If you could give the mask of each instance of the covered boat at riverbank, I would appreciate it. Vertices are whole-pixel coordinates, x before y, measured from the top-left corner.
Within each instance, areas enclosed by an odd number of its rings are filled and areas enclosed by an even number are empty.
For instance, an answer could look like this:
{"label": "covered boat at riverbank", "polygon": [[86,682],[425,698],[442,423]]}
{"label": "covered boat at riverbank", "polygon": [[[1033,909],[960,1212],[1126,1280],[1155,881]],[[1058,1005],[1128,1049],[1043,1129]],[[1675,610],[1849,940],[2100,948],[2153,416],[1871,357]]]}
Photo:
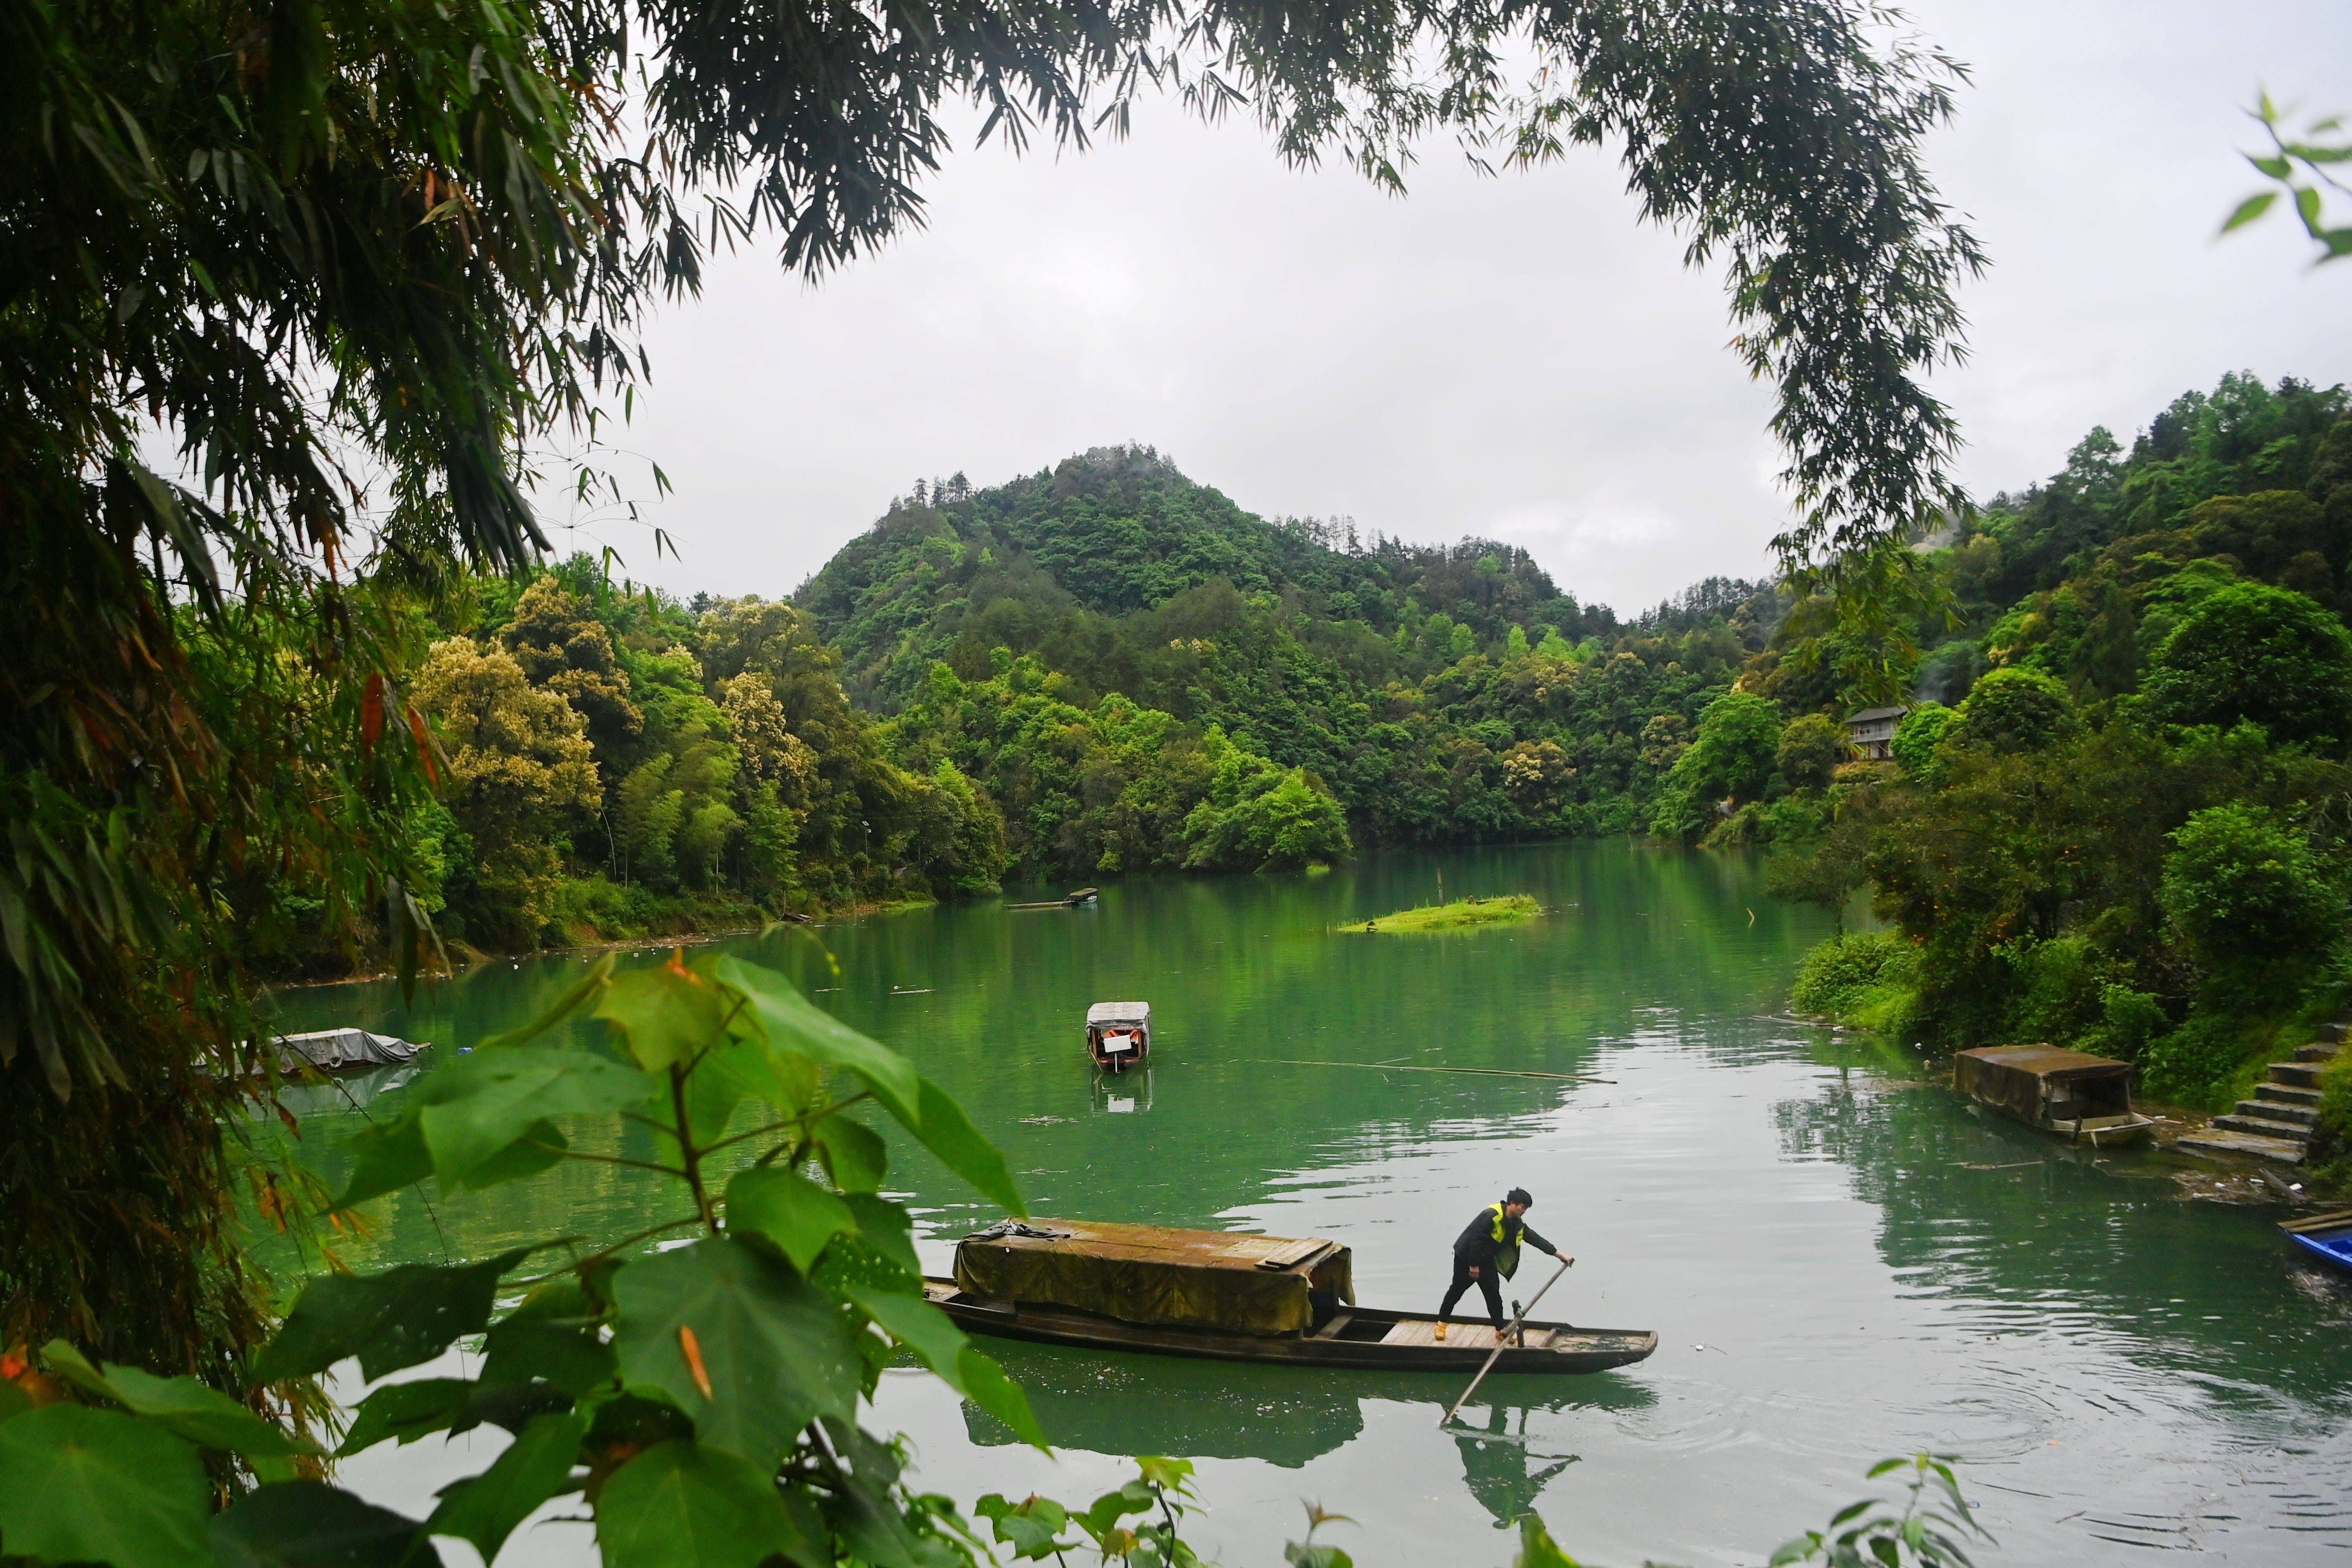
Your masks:
{"label": "covered boat at riverbank", "polygon": [[1954,1086],[1977,1100],[2038,1129],[2100,1148],[2134,1143],[2152,1136],[2154,1121],[2133,1110],[2129,1100],[2129,1063],[2039,1044],[1973,1049],[1958,1053],[1954,1059]]}
{"label": "covered boat at riverbank", "polygon": [[[969,1331],[1046,1343],[1219,1359],[1348,1367],[1475,1371],[1496,1349],[1496,1330],[1483,1319],[1446,1318],[1447,1338],[1435,1340],[1436,1315],[1355,1307],[1350,1251],[1337,1242],[1092,1222],[1042,1220],[991,1227],[959,1243],[953,1279],[927,1279],[927,1297]],[[1530,1321],[1503,1351],[1494,1369],[1501,1373],[1586,1373],[1637,1363],[1655,1351],[1655,1334]]]}

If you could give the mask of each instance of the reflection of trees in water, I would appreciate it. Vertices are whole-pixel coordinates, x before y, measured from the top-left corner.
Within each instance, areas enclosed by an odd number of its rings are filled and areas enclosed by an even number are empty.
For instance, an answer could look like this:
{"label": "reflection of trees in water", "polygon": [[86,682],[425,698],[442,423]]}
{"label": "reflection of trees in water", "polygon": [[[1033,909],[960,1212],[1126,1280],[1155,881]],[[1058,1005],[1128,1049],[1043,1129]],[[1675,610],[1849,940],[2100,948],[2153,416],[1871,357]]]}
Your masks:
{"label": "reflection of trees in water", "polygon": [[1783,1101],[1774,1110],[1783,1158],[1832,1161],[1848,1171],[1855,1196],[1879,1207],[1878,1252],[1912,1291],[1962,1304],[1987,1328],[2126,1341],[2114,1349],[2132,1361],[2195,1380],[2209,1397],[2223,1406],[2274,1410],[2281,1392],[2330,1412],[2352,1412],[2352,1300],[2319,1312],[2295,1283],[2268,1213],[2183,1200],[2164,1156],[2132,1151],[2100,1154],[2033,1131],[1933,1082],[1899,1083],[1847,1068],[1806,1099]]}
{"label": "reflection of trees in water", "polygon": [[[1201,1226],[1269,1196],[1270,1178],[1425,1143],[1464,1125],[1492,1134],[1589,1096],[1587,1087],[1529,1079],[1269,1066],[1255,1058],[1385,1059],[1577,1072],[1650,1037],[1728,1049],[1756,1014],[1778,1006],[1796,955],[1819,920],[1760,900],[1748,858],[1639,848],[1613,842],[1368,857],[1323,878],[1129,878],[1110,886],[1097,910],[1011,914],[994,904],[953,906],[819,929],[841,972],[803,931],[730,939],[730,949],[792,973],[841,1017],[911,1054],[1006,1151],[1034,1204],[1105,1212],[1095,1173],[1119,1172],[1118,1218]],[[563,956],[481,965],[454,981],[424,985],[405,1008],[390,984],[288,992],[281,1026],[363,1025],[449,1047],[527,1021],[581,975],[583,961]],[[1087,1002],[1134,995],[1152,1001],[1158,1026],[1150,1106],[1120,1086],[1135,1114],[1109,1114],[1108,1094],[1092,1099],[1078,1029]],[[1507,932],[1391,940],[1328,935],[1332,923],[1434,899],[1441,872],[1448,896],[1528,889],[1556,912]],[[930,1229],[947,1233],[987,1214],[919,1151],[894,1152],[893,1187],[914,1187]],[[666,948],[624,953],[624,963],[658,963]],[[570,1036],[583,1043],[602,1029],[583,1022]]]}

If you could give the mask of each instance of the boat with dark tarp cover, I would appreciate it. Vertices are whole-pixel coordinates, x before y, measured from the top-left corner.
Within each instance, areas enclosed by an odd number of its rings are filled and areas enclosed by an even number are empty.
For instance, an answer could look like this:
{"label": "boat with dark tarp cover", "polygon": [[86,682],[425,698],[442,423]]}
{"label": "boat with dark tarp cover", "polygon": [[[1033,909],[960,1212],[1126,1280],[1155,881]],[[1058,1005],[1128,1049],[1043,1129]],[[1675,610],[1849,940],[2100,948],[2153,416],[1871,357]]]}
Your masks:
{"label": "boat with dark tarp cover", "polygon": [[1972,1049],[1955,1054],[1955,1086],[1979,1101],[2037,1128],[2100,1148],[2136,1142],[2151,1135],[2154,1121],[2132,1110],[2129,1096],[2130,1064],[2040,1044]]}
{"label": "boat with dark tarp cover", "polygon": [[[1483,1319],[1446,1317],[1447,1337],[1436,1340],[1437,1316],[1356,1307],[1349,1249],[1336,1242],[1096,1222],[1039,1220],[1001,1224],[964,1238],[958,1246],[953,1279],[926,1279],[927,1296],[968,1331],[1042,1342],[1220,1359],[1306,1363],[1334,1367],[1476,1370],[1496,1349],[1496,1330]],[[1528,1321],[1500,1353],[1496,1373],[1585,1373],[1637,1363],[1655,1351],[1655,1334]]]}

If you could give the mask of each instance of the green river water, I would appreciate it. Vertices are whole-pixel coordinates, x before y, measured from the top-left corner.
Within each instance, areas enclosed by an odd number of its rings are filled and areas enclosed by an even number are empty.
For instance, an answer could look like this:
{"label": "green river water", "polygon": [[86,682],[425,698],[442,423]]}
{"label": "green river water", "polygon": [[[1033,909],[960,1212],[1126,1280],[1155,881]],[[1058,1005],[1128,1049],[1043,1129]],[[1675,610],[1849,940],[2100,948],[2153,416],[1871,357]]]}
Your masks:
{"label": "green river water", "polygon": [[[1448,1433],[1436,1425],[1459,1380],[1429,1374],[1328,1373],[993,1344],[1060,1448],[1047,1458],[913,1370],[887,1375],[877,1419],[911,1436],[926,1490],[1090,1499],[1150,1451],[1199,1460],[1202,1548],[1232,1566],[1277,1563],[1311,1500],[1355,1520],[1327,1536],[1368,1563],[1507,1563],[1529,1507],[1584,1561],[1750,1563],[1855,1497],[1872,1460],[1924,1447],[1960,1455],[1979,1517],[1998,1540],[1979,1563],[2137,1563],[2159,1549],[2252,1563],[2346,1563],[2352,1539],[2352,1289],[2294,1261],[2266,1211],[2185,1200],[2172,1156],[2081,1152],[1969,1106],[1897,1050],[1785,1018],[1792,967],[1827,921],[1763,899],[1759,868],[1745,860],[1612,842],[1370,858],[1326,876],[1119,880],[1091,910],[1015,913],[990,901],[822,927],[839,975],[803,934],[733,939],[740,950],[791,973],[843,1017],[915,1058],[1007,1152],[1034,1213],[1331,1237],[1352,1247],[1360,1300],[1433,1310],[1454,1237],[1475,1209],[1517,1184],[1538,1197],[1531,1221],[1579,1260],[1538,1315],[1660,1333],[1652,1360],[1611,1374],[1494,1380]],[[576,1163],[529,1183],[436,1200],[399,1194],[346,1258],[359,1268],[484,1254],[514,1238],[621,1236],[667,1214],[631,1172]],[[280,998],[286,1028],[358,1025],[450,1048],[528,1018],[588,962],[577,953],[487,965],[402,1002],[385,984],[293,990]],[[413,1511],[505,1440],[491,1432],[373,1451],[344,1468],[348,1485]],[[1337,936],[1328,927],[1436,898],[1532,891],[1551,912],[1519,927],[1445,936]],[[998,1216],[916,1154],[891,1181],[916,1213],[929,1269],[943,1273],[954,1237]],[[1150,1071],[1097,1081],[1080,1039],[1090,1001],[1148,999],[1156,1033]],[[331,1168],[331,1143],[425,1067],[301,1091],[309,1157]],[[556,1522],[518,1534],[502,1563],[591,1562],[583,1528]],[[1275,1058],[1592,1074],[1606,1084],[1291,1065]],[[1552,1265],[1530,1257],[1514,1293],[1528,1294]]]}

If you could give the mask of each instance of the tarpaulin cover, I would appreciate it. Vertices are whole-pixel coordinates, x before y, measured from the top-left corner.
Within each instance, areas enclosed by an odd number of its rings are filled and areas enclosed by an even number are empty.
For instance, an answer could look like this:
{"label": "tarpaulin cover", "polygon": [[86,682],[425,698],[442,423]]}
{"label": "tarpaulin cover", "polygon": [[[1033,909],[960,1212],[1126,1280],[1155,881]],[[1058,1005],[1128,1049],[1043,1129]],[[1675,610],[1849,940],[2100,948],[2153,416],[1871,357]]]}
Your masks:
{"label": "tarpaulin cover", "polygon": [[954,1275],[960,1289],[988,1298],[1074,1309],[1142,1325],[1193,1327],[1257,1334],[1295,1333],[1315,1326],[1309,1288],[1353,1301],[1350,1253],[1336,1243],[1131,1225],[1033,1219],[1033,1227],[1070,1233],[1052,1238],[1016,1236],[964,1239],[958,1247]]}
{"label": "tarpaulin cover", "polygon": [[[2128,1110],[2127,1088],[2130,1068],[2127,1063],[2042,1045],[1980,1048],[1957,1054],[1955,1060],[1955,1086],[1979,1100],[1995,1105],[2031,1121],[2042,1116],[2045,1091],[2066,1087],[2068,1100],[2103,1107],[2112,1099],[2116,1111]],[[2074,1114],[2102,1114],[2100,1109]]]}
{"label": "tarpaulin cover", "polygon": [[418,1047],[399,1038],[354,1028],[343,1028],[278,1037],[277,1043],[281,1072],[307,1066],[326,1069],[406,1062],[416,1055]]}

